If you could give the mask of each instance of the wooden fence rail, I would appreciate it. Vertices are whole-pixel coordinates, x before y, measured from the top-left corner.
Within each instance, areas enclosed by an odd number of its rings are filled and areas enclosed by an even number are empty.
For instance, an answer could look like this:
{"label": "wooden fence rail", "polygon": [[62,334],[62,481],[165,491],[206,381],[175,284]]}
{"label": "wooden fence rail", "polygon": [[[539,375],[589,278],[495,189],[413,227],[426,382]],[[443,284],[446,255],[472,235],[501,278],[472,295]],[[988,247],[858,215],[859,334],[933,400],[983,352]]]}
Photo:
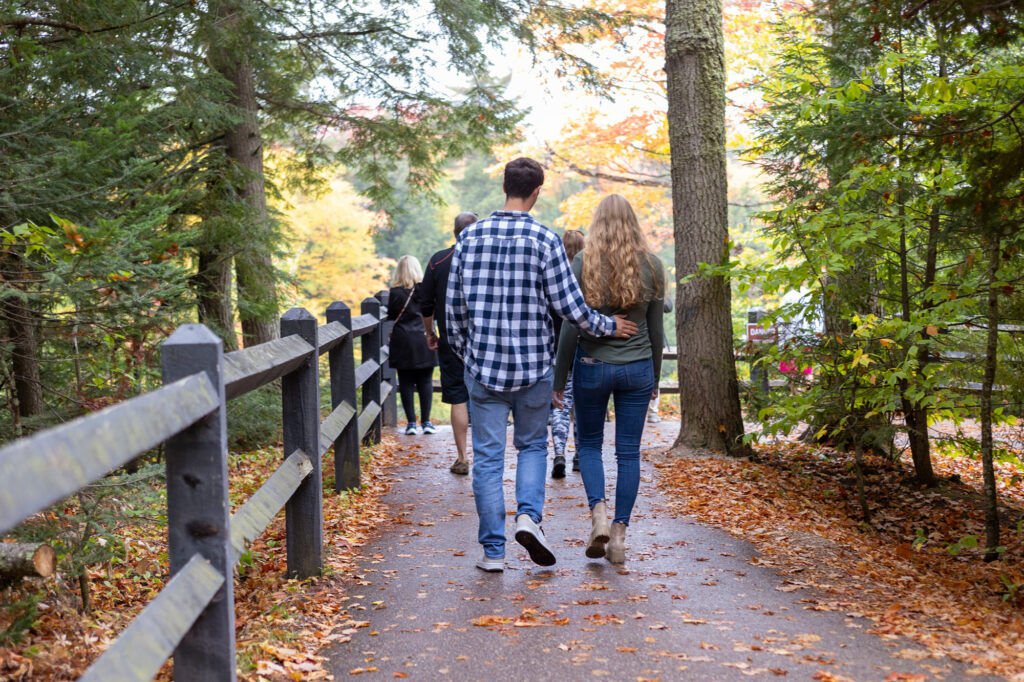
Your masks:
{"label": "wooden fence rail", "polygon": [[[203,325],[182,325],[162,346],[163,387],[88,416],[17,441],[0,450],[0,533],[7,530],[160,444],[165,444],[170,581],[80,679],[88,682],[150,680],[173,654],[175,680],[194,682],[236,679],[233,568],[247,547],[284,507],[288,575],[301,578],[319,575],[323,568],[322,457],[333,444],[337,491],[360,487],[360,444],[380,441],[382,423],[395,426],[394,375],[388,363],[388,322],[382,319],[380,298],[368,298],[355,318],[344,302],[331,303],[323,326],[306,309],[294,308],[281,317],[281,339],[225,354],[221,340]],[[284,462],[232,516],[228,494],[227,402],[276,380],[281,381]],[[319,356],[327,353],[332,412],[321,421]],[[355,366],[355,338],[361,338],[360,365]]]}

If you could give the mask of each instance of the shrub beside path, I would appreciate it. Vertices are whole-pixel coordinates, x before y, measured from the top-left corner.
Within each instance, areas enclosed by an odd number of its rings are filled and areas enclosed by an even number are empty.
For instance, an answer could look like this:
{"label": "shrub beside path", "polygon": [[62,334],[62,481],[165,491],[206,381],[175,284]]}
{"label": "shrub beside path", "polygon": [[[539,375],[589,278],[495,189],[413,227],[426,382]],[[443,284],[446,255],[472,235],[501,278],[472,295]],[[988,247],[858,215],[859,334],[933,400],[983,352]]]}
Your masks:
{"label": "shrub beside path", "polygon": [[[993,679],[947,658],[933,658],[919,645],[906,639],[870,635],[871,621],[856,616],[805,609],[804,595],[769,568],[751,564],[755,548],[725,532],[672,514],[653,479],[655,472],[645,455],[640,495],[627,541],[627,564],[621,568],[582,555],[590,523],[585,494],[578,473],[548,484],[543,528],[559,562],[547,569],[534,565],[511,537],[511,515],[504,573],[486,574],[473,567],[479,551],[470,477],[455,477],[446,470],[453,458],[450,432],[446,427],[434,436],[397,437],[399,446],[419,453],[392,471],[395,480],[384,501],[390,506],[392,523],[363,549],[356,582],[348,587],[341,607],[354,616],[344,630],[346,640],[322,651],[336,680],[358,675],[382,679],[469,680],[573,680],[605,677],[611,680],[737,680],[784,677],[788,680],[926,680]],[[671,422],[647,426],[644,442],[646,452],[669,446],[679,426]],[[509,510],[514,509],[514,456],[504,479]],[[606,461],[610,497],[613,501],[614,465]],[[611,443],[612,423],[605,443]]]}

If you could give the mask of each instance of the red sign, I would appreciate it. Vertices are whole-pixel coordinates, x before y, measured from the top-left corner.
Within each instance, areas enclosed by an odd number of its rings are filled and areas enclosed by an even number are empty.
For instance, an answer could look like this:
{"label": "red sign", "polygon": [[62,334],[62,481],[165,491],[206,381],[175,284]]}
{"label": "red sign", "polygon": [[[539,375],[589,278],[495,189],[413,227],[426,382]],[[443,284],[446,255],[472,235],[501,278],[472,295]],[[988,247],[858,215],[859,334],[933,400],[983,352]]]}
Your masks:
{"label": "red sign", "polygon": [[777,343],[778,339],[778,335],[776,327],[772,326],[767,329],[757,323],[748,323],[747,328],[747,334],[748,342],[755,343]]}

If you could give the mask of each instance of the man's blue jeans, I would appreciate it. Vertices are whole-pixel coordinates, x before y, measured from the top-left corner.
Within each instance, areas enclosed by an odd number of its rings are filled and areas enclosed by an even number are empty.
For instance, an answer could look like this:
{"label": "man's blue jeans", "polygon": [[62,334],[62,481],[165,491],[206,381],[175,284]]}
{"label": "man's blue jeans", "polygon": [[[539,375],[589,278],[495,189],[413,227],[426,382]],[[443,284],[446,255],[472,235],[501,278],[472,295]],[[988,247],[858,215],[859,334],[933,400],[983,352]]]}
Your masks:
{"label": "man's blue jeans", "polygon": [[472,406],[473,488],[479,523],[478,539],[488,557],[504,556],[506,512],[503,488],[504,464],[507,439],[507,421],[510,411],[513,418],[514,444],[518,451],[516,482],[517,514],[528,514],[538,525],[542,521],[545,487],[548,415],[552,396],[552,373],[550,369],[541,380],[530,386],[512,392],[494,391],[482,385],[466,371],[465,380]]}
{"label": "man's blue jeans", "polygon": [[615,450],[617,469],[614,522],[628,525],[639,487],[640,475],[639,448],[647,410],[654,387],[653,365],[650,359],[619,365],[605,363],[585,355],[577,349],[573,370],[580,470],[590,507],[605,499],[605,481],[602,453],[605,418],[609,396],[614,397],[615,413]]}

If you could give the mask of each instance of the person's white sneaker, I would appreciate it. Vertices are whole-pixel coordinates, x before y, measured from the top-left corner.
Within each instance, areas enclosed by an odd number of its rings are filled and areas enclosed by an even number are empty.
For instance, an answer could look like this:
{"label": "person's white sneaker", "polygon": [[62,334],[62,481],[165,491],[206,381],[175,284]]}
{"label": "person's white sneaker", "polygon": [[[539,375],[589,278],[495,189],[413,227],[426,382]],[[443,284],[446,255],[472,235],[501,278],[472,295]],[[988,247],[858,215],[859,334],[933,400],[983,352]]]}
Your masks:
{"label": "person's white sneaker", "polygon": [[492,558],[482,554],[480,559],[477,560],[476,567],[481,570],[488,572],[500,572],[504,570],[504,557]]}
{"label": "person's white sneaker", "polygon": [[521,514],[516,517],[516,525],[515,538],[517,542],[527,549],[531,559],[535,563],[542,566],[550,566],[556,563],[555,556],[546,543],[546,539],[540,526],[534,522],[528,514]]}

